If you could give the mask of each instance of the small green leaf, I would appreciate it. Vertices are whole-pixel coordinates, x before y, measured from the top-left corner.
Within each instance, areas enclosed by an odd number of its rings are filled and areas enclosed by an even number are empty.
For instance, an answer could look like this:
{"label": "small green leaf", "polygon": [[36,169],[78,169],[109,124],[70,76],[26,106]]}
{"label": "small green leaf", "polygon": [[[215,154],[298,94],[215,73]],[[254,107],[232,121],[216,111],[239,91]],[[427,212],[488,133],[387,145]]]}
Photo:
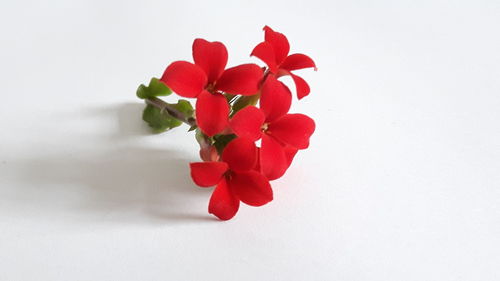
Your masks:
{"label": "small green leaf", "polygon": [[180,126],[182,122],[172,117],[165,112],[161,112],[160,109],[150,105],[147,105],[143,112],[143,120],[148,123],[148,124],[152,129],[154,133],[159,133],[164,132],[173,128]]}
{"label": "small green leaf", "polygon": [[138,88],[136,93],[137,97],[142,98],[140,99],[145,99],[147,96],[148,88],[143,84],[141,84]]}
{"label": "small green leaf", "polygon": [[188,117],[192,117],[193,116],[194,110],[190,102],[186,100],[183,99],[179,99],[177,103],[178,104],[171,104],[172,106],[181,112]]}
{"label": "small green leaf", "polygon": [[143,99],[160,96],[166,96],[171,94],[172,93],[171,89],[158,79],[153,77],[150,81],[149,85],[147,87],[143,84],[141,84],[138,88],[136,93],[137,97]]}
{"label": "small green leaf", "polygon": [[240,110],[247,106],[252,105],[256,105],[260,97],[260,94],[255,94],[257,95],[247,96],[242,96],[237,99],[234,103],[232,107],[232,112],[231,114],[233,115]]}

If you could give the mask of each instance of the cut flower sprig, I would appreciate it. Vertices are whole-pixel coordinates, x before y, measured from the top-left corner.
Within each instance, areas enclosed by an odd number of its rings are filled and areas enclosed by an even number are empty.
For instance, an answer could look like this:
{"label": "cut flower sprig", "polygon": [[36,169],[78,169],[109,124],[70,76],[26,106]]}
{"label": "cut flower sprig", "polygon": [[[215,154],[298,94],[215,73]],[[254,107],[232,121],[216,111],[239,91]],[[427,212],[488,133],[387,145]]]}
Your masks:
{"label": "cut flower sprig", "polygon": [[[152,78],[148,86],[140,84],[136,95],[147,103],[143,113],[143,119],[157,134],[180,126],[183,122],[189,126],[189,131],[195,131],[195,137],[199,144],[201,162],[190,163],[191,176],[195,184],[201,187],[215,187],[209,202],[208,212],[223,220],[231,219],[237,212],[241,202],[251,206],[262,206],[273,200],[273,192],[270,182],[282,177],[291,164],[298,151],[308,148],[309,140],[315,129],[315,122],[306,115],[298,113],[289,113],[293,98],[290,89],[279,79],[284,76],[290,76],[294,82],[296,95],[299,100],[310,94],[310,88],[306,81],[292,72],[304,68],[316,68],[314,61],[305,54],[289,54],[290,48],[288,40],[285,35],[265,26],[264,31],[264,40],[255,47],[251,54],[264,62],[266,66],[249,63],[227,68],[228,53],[224,44],[216,41],[212,42],[202,39],[195,39],[192,46],[193,62],[183,61],[176,61],[169,64],[160,79]],[[182,97],[196,99],[194,108],[187,99],[180,99],[175,103],[168,103],[158,97],[171,95],[173,92]]]}

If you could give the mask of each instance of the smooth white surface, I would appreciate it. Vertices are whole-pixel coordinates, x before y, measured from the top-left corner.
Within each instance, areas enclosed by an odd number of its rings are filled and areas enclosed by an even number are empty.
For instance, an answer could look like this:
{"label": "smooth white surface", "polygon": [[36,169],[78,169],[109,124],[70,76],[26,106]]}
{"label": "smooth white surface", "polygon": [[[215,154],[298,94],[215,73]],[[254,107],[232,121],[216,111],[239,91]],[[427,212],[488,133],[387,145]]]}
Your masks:
{"label": "smooth white surface", "polygon": [[[350,280],[355,281],[500,280],[500,5],[495,1],[229,1],[1,1],[0,6],[0,280]],[[312,94],[292,108],[315,117],[318,126],[309,150],[300,153],[286,176],[274,183],[275,201],[261,208],[243,206],[233,221],[217,222],[206,212],[210,191],[196,187],[189,178],[188,162],[197,160],[196,144],[185,126],[169,133],[151,136],[140,118],[142,103],[134,97],[137,85],[161,74],[171,60],[190,59],[191,43],[195,37],[224,41],[230,51],[230,65],[257,60],[248,56],[253,46],[262,40],[265,23],[289,36],[293,52],[305,52],[317,61],[319,72],[301,71],[312,87]]]}

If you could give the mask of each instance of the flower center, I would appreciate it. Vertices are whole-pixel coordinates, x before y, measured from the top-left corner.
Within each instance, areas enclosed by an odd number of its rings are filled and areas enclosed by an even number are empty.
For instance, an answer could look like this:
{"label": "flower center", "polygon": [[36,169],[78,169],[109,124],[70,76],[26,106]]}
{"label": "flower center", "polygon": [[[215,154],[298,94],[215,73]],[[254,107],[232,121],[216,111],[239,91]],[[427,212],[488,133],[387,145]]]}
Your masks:
{"label": "flower center", "polygon": [[267,131],[269,127],[269,123],[264,123],[261,127],[261,131],[266,132]]}
{"label": "flower center", "polygon": [[223,175],[224,178],[225,176],[226,180],[227,180],[229,181],[232,177],[232,172],[229,168]]}
{"label": "flower center", "polygon": [[206,90],[211,93],[214,93],[215,91],[215,83],[211,83],[206,86]]}

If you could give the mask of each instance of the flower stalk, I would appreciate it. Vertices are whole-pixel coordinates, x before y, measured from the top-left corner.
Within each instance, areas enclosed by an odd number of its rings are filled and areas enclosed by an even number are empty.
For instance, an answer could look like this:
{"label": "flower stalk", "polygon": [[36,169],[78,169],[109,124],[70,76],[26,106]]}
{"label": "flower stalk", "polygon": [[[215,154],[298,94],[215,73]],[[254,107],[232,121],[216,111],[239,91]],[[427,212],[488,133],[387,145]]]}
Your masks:
{"label": "flower stalk", "polygon": [[153,106],[159,109],[163,113],[165,112],[172,117],[173,117],[183,122],[192,127],[192,126],[196,126],[196,122],[195,118],[186,116],[185,114],[178,110],[174,107],[160,99],[156,97],[150,97],[145,99],[146,104]]}

